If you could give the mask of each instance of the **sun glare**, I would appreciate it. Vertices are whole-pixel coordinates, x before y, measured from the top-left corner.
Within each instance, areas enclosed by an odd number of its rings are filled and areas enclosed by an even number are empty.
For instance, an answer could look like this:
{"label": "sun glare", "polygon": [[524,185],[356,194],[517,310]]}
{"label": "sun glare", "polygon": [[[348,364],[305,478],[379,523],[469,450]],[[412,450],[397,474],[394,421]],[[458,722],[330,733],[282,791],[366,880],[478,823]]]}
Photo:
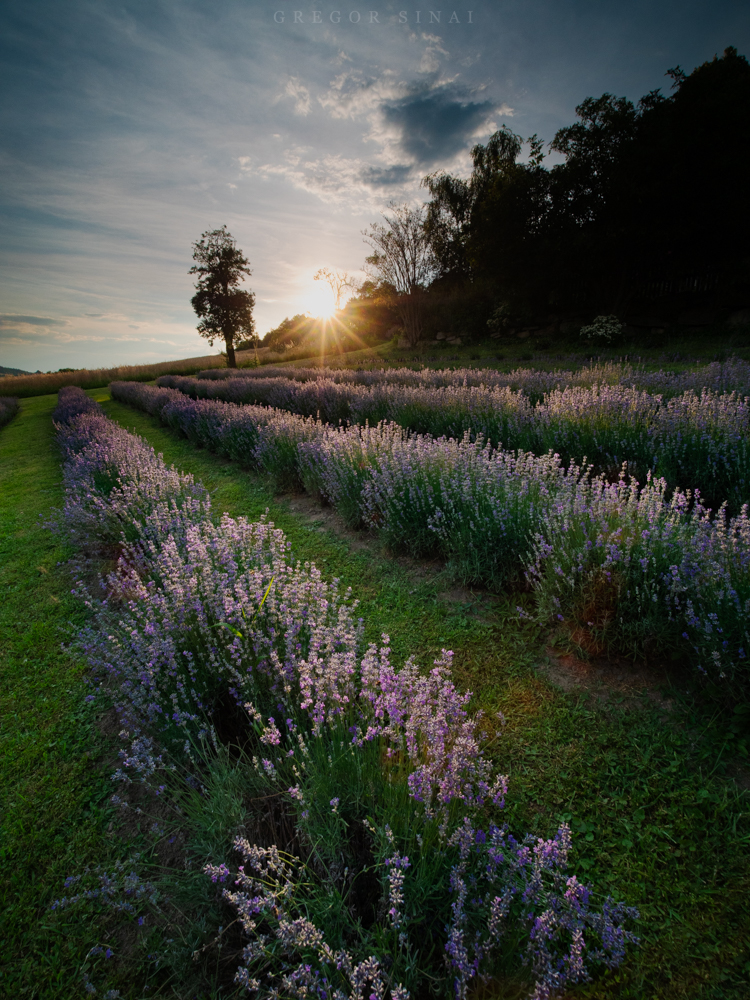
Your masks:
{"label": "sun glare", "polygon": [[318,280],[310,290],[307,296],[307,308],[311,315],[317,318],[324,319],[330,318],[335,313],[335,304],[332,289],[324,282]]}

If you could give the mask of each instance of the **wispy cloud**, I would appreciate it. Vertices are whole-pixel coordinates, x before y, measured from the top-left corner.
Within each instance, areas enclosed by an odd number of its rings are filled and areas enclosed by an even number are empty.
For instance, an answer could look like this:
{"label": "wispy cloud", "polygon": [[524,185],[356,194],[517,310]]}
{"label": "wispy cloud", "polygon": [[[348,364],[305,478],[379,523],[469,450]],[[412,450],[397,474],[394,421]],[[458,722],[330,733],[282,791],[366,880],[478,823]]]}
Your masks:
{"label": "wispy cloud", "polygon": [[264,164],[257,169],[258,175],[268,177],[275,176],[285,178],[298,189],[314,194],[323,202],[340,210],[345,210],[357,215],[367,212],[378,211],[384,200],[379,194],[379,189],[387,188],[397,183],[403,184],[411,178],[411,166],[374,167],[362,158],[350,158],[335,154],[312,158],[306,158],[290,151],[286,163]]}
{"label": "wispy cloud", "polygon": [[293,77],[288,80],[285,89],[285,95],[294,101],[294,110],[297,115],[305,116],[309,114],[311,110],[311,104],[310,93],[307,87],[303,85],[297,77]]}
{"label": "wispy cloud", "polygon": [[317,98],[320,105],[329,112],[334,119],[355,119],[368,116],[377,110],[385,101],[397,99],[409,92],[409,86],[405,81],[400,79],[395,71],[386,69],[378,75],[367,76],[361,69],[344,70],[331,81],[327,90]]}
{"label": "wispy cloud", "polygon": [[14,329],[22,326],[43,327],[49,328],[69,325],[69,321],[64,319],[55,319],[51,318],[25,315],[4,314],[0,314],[0,329]]}

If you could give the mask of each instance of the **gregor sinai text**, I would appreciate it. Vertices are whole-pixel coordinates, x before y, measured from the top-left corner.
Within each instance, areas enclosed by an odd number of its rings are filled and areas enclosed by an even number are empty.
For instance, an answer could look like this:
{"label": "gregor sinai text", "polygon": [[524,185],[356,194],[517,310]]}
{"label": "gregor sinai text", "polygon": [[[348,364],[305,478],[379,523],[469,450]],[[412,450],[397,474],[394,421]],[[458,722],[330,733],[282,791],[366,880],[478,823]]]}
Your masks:
{"label": "gregor sinai text", "polygon": [[279,24],[287,23],[300,24],[322,24],[327,22],[338,24],[342,22],[376,24],[387,23],[389,17],[392,23],[429,25],[442,24],[473,24],[473,11],[399,11],[396,21],[395,16],[386,14],[382,23],[380,19],[380,12],[371,10],[362,12],[355,10],[344,12],[336,10],[326,14],[322,11],[314,10],[304,12],[299,10],[287,11],[276,10],[273,16],[275,22]]}

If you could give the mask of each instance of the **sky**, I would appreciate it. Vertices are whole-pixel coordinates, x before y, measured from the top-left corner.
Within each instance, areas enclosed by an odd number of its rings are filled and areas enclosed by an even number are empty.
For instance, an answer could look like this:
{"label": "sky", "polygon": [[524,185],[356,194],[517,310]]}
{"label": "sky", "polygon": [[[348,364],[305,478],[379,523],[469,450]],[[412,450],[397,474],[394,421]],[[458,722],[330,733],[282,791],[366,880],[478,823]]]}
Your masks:
{"label": "sky", "polygon": [[204,232],[226,225],[250,261],[258,332],[264,334],[287,316],[318,309],[320,284],[312,276],[321,267],[360,273],[367,251],[361,232],[390,205],[426,201],[422,178],[435,170],[469,175],[471,147],[505,123],[525,139],[535,133],[549,143],[557,129],[574,121],[576,104],[605,92],[636,99],[654,88],[670,89],[665,71],[679,64],[687,72],[731,45],[750,57],[750,5],[726,0],[466,0],[465,4],[388,2],[303,4],[302,0],[20,0],[0,6],[0,365],[32,371],[145,363],[216,353],[197,333],[193,308],[192,245]]}

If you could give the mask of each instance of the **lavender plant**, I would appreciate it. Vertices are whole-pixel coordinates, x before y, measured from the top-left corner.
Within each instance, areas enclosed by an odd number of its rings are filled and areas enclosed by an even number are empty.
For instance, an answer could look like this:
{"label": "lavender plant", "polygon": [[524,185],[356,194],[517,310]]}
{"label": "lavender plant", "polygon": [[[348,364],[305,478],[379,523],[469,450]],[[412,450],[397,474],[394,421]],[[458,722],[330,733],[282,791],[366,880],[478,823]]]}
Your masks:
{"label": "lavender plant", "polygon": [[118,707],[127,726],[163,732],[182,745],[186,728],[194,735],[205,729],[205,719],[217,709],[224,692],[229,692],[240,707],[264,694],[289,710],[290,698],[310,708],[317,726],[338,709],[340,700],[348,697],[345,678],[354,672],[354,656],[361,628],[347,595],[340,596],[337,583],[325,583],[315,566],[288,564],[286,539],[271,523],[237,521],[225,516],[217,526],[205,519],[187,527],[184,538],[172,537],[140,547],[132,560],[122,557],[118,571],[107,578],[109,601],[83,639],[87,656],[97,670],[109,672],[120,690]]}
{"label": "lavender plant", "polygon": [[158,390],[135,383],[112,383],[111,389],[114,398],[146,410],[199,446],[204,447],[268,474],[280,490],[300,486],[298,459],[298,444],[316,439],[322,433],[323,425],[315,419],[301,419],[285,410],[278,410],[260,406],[248,406],[204,400],[194,400],[174,390]]}
{"label": "lavender plant", "polygon": [[0,396],[0,427],[10,422],[17,413],[19,409],[19,400],[13,397]]}
{"label": "lavender plant", "polygon": [[748,612],[750,608],[750,530],[746,505],[736,517],[730,519],[724,506],[713,519],[699,500],[677,491],[667,500],[665,480],[650,480],[643,489],[623,473],[616,483],[582,478],[568,494],[560,493],[545,513],[535,544],[535,557],[527,572],[534,587],[540,620],[558,622],[574,642],[594,653],[610,648],[631,655],[682,652],[700,672],[737,698],[747,689]]}
{"label": "lavender plant", "polygon": [[[526,937],[536,998],[586,977],[599,960],[616,966],[632,936],[621,923],[636,914],[609,902],[594,911],[582,886],[561,882],[570,836],[563,826],[554,841],[516,844],[504,829],[490,828],[487,852],[465,848],[469,834],[479,844],[478,818],[502,810],[507,782],[490,765],[480,718],[468,713],[469,693],[460,694],[452,682],[448,650],[425,676],[410,659],[400,670],[391,665],[388,637],[362,654],[354,603],[310,565],[291,564],[285,537],[271,524],[224,518],[214,524],[208,504],[181,504],[177,530],[144,531],[143,480],[165,480],[147,494],[162,497],[175,487],[174,472],[135,438],[128,449],[116,428],[98,413],[76,416],[72,404],[58,430],[79,483],[90,483],[99,469],[107,468],[112,487],[71,490],[66,500],[72,521],[97,529],[89,514],[98,510],[104,538],[112,537],[108,504],[122,532],[123,553],[82,641],[92,665],[115,685],[126,742],[115,779],[124,791],[135,783],[162,797],[184,821],[193,803],[210,796],[228,713],[236,720],[227,737],[242,744],[237,769],[260,801],[278,800],[276,830],[288,830],[288,855],[272,842],[235,841],[245,864],[230,876],[228,844],[204,866],[212,882],[226,885],[225,900],[236,909],[247,939],[236,983],[262,994],[308,996],[311,989],[342,997],[406,998],[426,977],[463,999],[469,981],[498,967],[504,943]],[[465,897],[475,869],[482,897]],[[135,541],[128,541],[130,510]]]}
{"label": "lavender plant", "polygon": [[161,458],[146,444],[107,419],[99,406],[76,387],[67,387],[60,391],[60,402],[53,414],[58,430],[58,442],[66,459],[64,466],[65,503],[63,508],[52,520],[58,531],[83,550],[91,545],[116,545],[141,539],[159,539],[184,532],[185,525],[193,519],[207,516],[210,510],[210,502],[206,489],[194,483],[193,477],[165,467]]}
{"label": "lavender plant", "polygon": [[376,428],[366,424],[348,428],[325,426],[318,438],[298,445],[298,461],[301,479],[306,490],[314,496],[318,496],[336,508],[350,526],[359,528],[365,524],[365,510],[363,500],[363,492],[372,475],[373,469],[380,467],[380,459],[387,461],[397,443],[404,440],[405,432],[395,424],[380,423]]}
{"label": "lavender plant", "polygon": [[530,454],[502,452],[466,436],[460,441],[415,436],[398,440],[379,460],[363,490],[363,505],[368,521],[379,529],[392,546],[420,555],[442,554],[464,582],[486,584],[498,589],[519,578],[531,552],[532,535],[539,529],[544,512],[559,491],[567,491],[582,473],[575,465],[564,471],[558,456],[549,454],[540,458]]}
{"label": "lavender plant", "polygon": [[[454,997],[464,1000],[475,979],[486,981],[498,968],[497,955],[513,925],[512,944],[518,945],[519,927],[528,926],[524,964],[530,966],[534,981],[529,1000],[548,1000],[569,984],[589,980],[593,966],[617,967],[625,957],[626,946],[638,940],[623,924],[636,916],[634,909],[607,901],[601,912],[592,909],[589,889],[564,873],[570,847],[570,831],[564,824],[551,841],[528,837],[519,844],[504,827],[474,828],[467,816],[443,848],[443,890],[447,889],[451,915],[445,947]],[[416,940],[433,930],[414,908],[410,882],[431,851],[420,846],[412,860],[397,849],[393,832],[386,825],[381,835],[389,855],[382,861],[386,874],[390,950],[361,959],[346,948],[332,948],[318,926],[305,915],[308,908],[300,890],[299,862],[272,849],[263,849],[240,838],[234,843],[244,862],[234,877],[226,866],[206,865],[206,872],[215,882],[231,881],[238,889],[224,888],[223,897],[235,907],[251,942],[245,949],[236,980],[248,991],[271,997],[281,991],[295,998],[307,997],[312,989],[327,996],[407,999],[420,985]]]}

